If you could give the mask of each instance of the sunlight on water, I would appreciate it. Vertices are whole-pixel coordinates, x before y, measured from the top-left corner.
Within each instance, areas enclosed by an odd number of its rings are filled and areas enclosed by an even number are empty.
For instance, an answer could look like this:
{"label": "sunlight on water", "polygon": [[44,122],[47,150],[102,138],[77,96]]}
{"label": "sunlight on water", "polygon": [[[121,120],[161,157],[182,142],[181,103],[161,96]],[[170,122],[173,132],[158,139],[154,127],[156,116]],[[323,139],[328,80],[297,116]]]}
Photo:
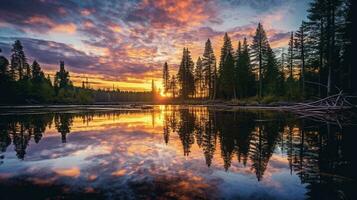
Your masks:
{"label": "sunlight on water", "polygon": [[[122,197],[127,199],[134,198],[171,198],[190,199],[194,198],[227,199],[298,199],[349,196],[352,190],[348,186],[352,180],[350,163],[352,154],[348,147],[353,129],[348,127],[342,130],[331,125],[316,123],[308,120],[298,119],[291,115],[270,112],[218,111],[208,107],[158,106],[151,110],[135,111],[97,112],[70,114],[10,115],[0,116],[0,146],[1,150],[0,181],[0,193],[7,194],[21,192],[13,195],[25,196],[31,192],[39,198],[54,198],[62,196],[104,198]],[[16,185],[21,185],[21,188],[14,189]],[[40,192],[45,189],[49,192]]]}

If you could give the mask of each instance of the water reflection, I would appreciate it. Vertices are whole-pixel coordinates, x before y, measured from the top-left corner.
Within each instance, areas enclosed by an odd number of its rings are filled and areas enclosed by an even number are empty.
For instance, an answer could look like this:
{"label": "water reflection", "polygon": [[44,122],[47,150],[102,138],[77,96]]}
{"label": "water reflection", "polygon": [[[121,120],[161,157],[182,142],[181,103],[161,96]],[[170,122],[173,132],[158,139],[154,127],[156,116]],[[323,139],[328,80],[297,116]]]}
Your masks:
{"label": "water reflection", "polygon": [[[299,119],[291,115],[271,112],[223,111],[205,107],[180,107],[162,106],[150,111],[130,111],[91,113],[59,113],[15,116],[11,115],[0,116],[0,147],[1,151],[0,180],[0,192],[6,194],[22,181],[33,187],[47,187],[58,192],[49,198],[63,197],[67,194],[88,198],[87,194],[93,194],[95,198],[112,198],[118,196],[129,198],[179,198],[272,199],[334,199],[353,198],[353,153],[354,127],[337,127],[324,123],[318,123],[304,119]],[[12,157],[16,154],[17,160]]]}

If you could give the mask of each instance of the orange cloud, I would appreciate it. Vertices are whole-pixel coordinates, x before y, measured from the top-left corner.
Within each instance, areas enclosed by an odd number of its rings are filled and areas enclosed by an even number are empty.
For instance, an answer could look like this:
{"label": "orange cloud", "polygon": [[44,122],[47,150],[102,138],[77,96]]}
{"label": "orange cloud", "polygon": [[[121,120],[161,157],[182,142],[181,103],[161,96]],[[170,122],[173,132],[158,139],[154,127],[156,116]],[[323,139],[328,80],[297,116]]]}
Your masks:
{"label": "orange cloud", "polygon": [[72,167],[74,168],[64,169],[58,169],[54,170],[56,173],[62,176],[77,177],[80,175],[80,169],[77,167]]}
{"label": "orange cloud", "polygon": [[68,23],[70,24],[60,24],[53,27],[52,30],[56,32],[60,32],[64,33],[73,34],[76,32],[76,25],[72,23]]}
{"label": "orange cloud", "polygon": [[37,15],[31,17],[25,21],[24,22],[28,24],[35,25],[41,25],[46,26],[50,29],[47,32],[53,31],[56,32],[72,34],[75,33],[77,28],[75,24],[74,23],[58,24],[51,19],[46,16],[41,16]]}

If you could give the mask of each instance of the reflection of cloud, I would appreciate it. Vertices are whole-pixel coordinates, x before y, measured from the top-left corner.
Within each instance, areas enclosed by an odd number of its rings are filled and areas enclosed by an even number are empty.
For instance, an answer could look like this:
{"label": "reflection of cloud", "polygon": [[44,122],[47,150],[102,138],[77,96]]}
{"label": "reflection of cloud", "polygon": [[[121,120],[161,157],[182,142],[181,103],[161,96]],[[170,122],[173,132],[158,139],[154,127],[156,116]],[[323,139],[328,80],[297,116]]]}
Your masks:
{"label": "reflection of cloud", "polygon": [[80,169],[77,167],[72,167],[74,168],[64,169],[54,169],[54,172],[61,176],[77,177],[80,175]]}
{"label": "reflection of cloud", "polygon": [[[301,195],[304,191],[299,184],[296,175],[291,176],[286,157],[279,154],[273,154],[266,170],[262,182],[257,182],[254,172],[250,170],[253,161],[248,161],[246,168],[237,161],[237,156],[233,158],[231,167],[228,172],[224,172],[222,154],[226,147],[221,147],[218,141],[211,168],[207,168],[203,154],[203,146],[198,146],[196,141],[192,144],[189,155],[184,157],[181,138],[177,132],[171,132],[169,144],[165,144],[162,133],[165,117],[164,113],[169,114],[173,111],[169,109],[164,111],[166,107],[162,106],[154,112],[121,112],[111,115],[88,115],[91,119],[87,122],[84,115],[73,118],[72,132],[68,134],[67,143],[63,145],[60,140],[60,135],[52,130],[45,132],[41,141],[37,145],[31,141],[24,161],[14,160],[10,162],[4,162],[0,169],[0,177],[4,181],[21,179],[37,186],[42,185],[63,185],[68,188],[69,192],[101,192],[105,195],[119,195],[125,197],[141,198],[143,194],[150,194],[164,198],[212,199],[227,197],[232,199],[239,197],[248,198],[257,193],[261,196],[280,198],[290,197],[288,191],[298,190],[294,194]],[[9,151],[5,153],[5,158],[15,154],[13,148],[8,147]],[[150,125],[154,117],[155,125]],[[289,185],[282,187],[287,180]],[[207,110],[203,111],[208,115]]]}

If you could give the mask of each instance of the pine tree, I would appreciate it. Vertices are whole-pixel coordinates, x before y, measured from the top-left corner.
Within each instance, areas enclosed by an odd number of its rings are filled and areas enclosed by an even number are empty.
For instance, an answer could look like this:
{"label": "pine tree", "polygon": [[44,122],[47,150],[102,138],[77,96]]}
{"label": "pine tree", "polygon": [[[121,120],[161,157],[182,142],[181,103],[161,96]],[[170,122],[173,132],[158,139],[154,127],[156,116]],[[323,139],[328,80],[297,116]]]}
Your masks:
{"label": "pine tree", "polygon": [[274,53],[272,49],[268,45],[267,56],[267,62],[265,67],[264,68],[263,75],[264,81],[263,79],[264,85],[264,94],[268,95],[272,95],[276,96],[284,94],[283,93],[283,88],[284,80],[282,72],[279,71],[278,64]]}
{"label": "pine tree", "polygon": [[268,49],[269,45],[267,37],[262,25],[259,23],[255,34],[253,38],[253,42],[251,46],[251,50],[252,62],[258,66],[258,71],[259,85],[258,89],[259,93],[258,94],[260,98],[263,96],[263,68],[266,62],[266,56]]}
{"label": "pine tree", "polygon": [[305,45],[307,37],[306,32],[306,23],[303,21],[298,31],[295,32],[295,38],[296,36],[295,45],[296,50],[297,48],[298,54],[297,59],[298,57],[301,61],[300,79],[301,91],[301,95],[304,99],[305,95],[305,52],[306,54]]}
{"label": "pine tree", "polygon": [[40,66],[36,60],[34,60],[34,61],[31,67],[32,67],[32,79],[34,82],[38,82],[42,81],[45,77],[44,78],[44,73],[42,71]]}
{"label": "pine tree", "polygon": [[343,34],[341,34],[342,39],[341,39],[343,43],[341,60],[342,66],[340,78],[341,82],[340,84],[342,89],[347,92],[357,95],[357,79],[354,77],[357,77],[357,71],[356,67],[352,67],[353,60],[352,51],[353,53],[352,44],[352,33],[353,29],[352,24],[352,0],[346,0],[345,5],[346,3],[346,11],[345,9],[343,13],[345,13],[343,23]]}
{"label": "pine tree", "polygon": [[298,82],[296,82],[294,78],[294,74],[296,62],[297,55],[296,48],[296,40],[294,37],[294,33],[292,32],[291,31],[290,38],[288,45],[288,56],[287,60],[288,64],[288,77],[286,81],[287,90],[286,93],[289,99],[294,98],[298,98],[300,95],[298,91]]}
{"label": "pine tree", "polygon": [[341,0],[315,0],[310,4],[310,8],[308,11],[309,37],[319,42],[319,62],[320,68],[319,73],[320,85],[326,85],[327,89],[327,94],[331,94],[334,88],[340,84],[339,79],[340,74],[341,70],[341,61],[340,63],[341,55],[341,51],[343,44],[338,37],[343,34],[344,9],[346,4]]}
{"label": "pine tree", "polygon": [[69,78],[69,72],[65,70],[64,66],[64,62],[62,61],[60,61],[60,70],[56,73],[55,77],[55,81],[54,82],[55,88],[60,89],[64,88],[64,89],[68,88],[72,86],[72,84]]}
{"label": "pine tree", "polygon": [[[9,76],[8,65],[9,67],[9,62],[4,56],[0,56],[0,81],[3,85],[4,84],[3,81],[7,81],[10,77]],[[1,48],[0,50],[0,54],[2,52]]]}
{"label": "pine tree", "polygon": [[172,93],[172,98],[175,99],[175,97],[177,90],[177,80],[175,76],[176,75],[172,75],[171,79],[170,80],[170,89]]}
{"label": "pine tree", "polygon": [[180,85],[180,90],[181,98],[186,99],[190,96],[188,95],[193,95],[194,93],[195,88],[194,83],[194,77],[193,72],[194,64],[191,57],[189,50],[184,48],[183,51],[182,61],[181,62],[178,73],[178,78]]}
{"label": "pine tree", "polygon": [[237,52],[236,50],[235,56],[236,57],[234,57],[236,62],[238,62],[238,60],[242,50],[240,49],[242,48],[241,45],[241,41],[238,41]]}
{"label": "pine tree", "polygon": [[216,64],[216,60],[211,43],[209,39],[205,42],[205,47],[204,52],[202,58],[202,68],[204,79],[204,87],[209,89],[208,90],[208,97],[209,99],[213,99],[215,98],[216,88],[216,79],[217,75]]}
{"label": "pine tree", "polygon": [[194,71],[195,81],[196,90],[195,91],[195,96],[202,97],[203,89],[203,75],[202,62],[200,57],[198,57],[198,59],[196,63],[196,66]]}
{"label": "pine tree", "polygon": [[220,63],[219,65],[220,67],[219,69],[220,71],[225,61],[228,54],[234,55],[233,54],[233,50],[231,40],[227,33],[225,33],[223,40],[223,45],[221,49]]}
{"label": "pine tree", "polygon": [[24,70],[26,70],[27,59],[23,50],[23,47],[20,41],[18,40],[16,40],[11,51],[12,51],[11,60],[11,66],[10,73],[13,80],[19,79],[20,81],[24,76]]}
{"label": "pine tree", "polygon": [[169,88],[169,80],[170,76],[169,74],[167,62],[166,61],[163,67],[163,82],[164,94],[166,94]]}
{"label": "pine tree", "polygon": [[[220,64],[218,76],[219,77],[218,82],[218,87],[224,97],[229,98],[236,97],[235,91],[235,87],[234,76],[235,76],[234,67],[233,48],[232,47],[231,40],[226,32],[223,39],[223,45],[221,49]],[[227,86],[229,88],[224,88]]]}
{"label": "pine tree", "polygon": [[248,46],[246,38],[244,38],[243,45],[243,47],[239,47],[240,45],[238,47],[237,53],[239,54],[238,59],[236,65],[236,73],[237,91],[237,95],[242,98],[255,95],[255,76],[252,70],[250,61],[249,52]]}
{"label": "pine tree", "polygon": [[235,84],[236,86],[235,75],[235,71],[234,60],[232,55],[231,52],[228,52],[222,66],[220,70],[220,76],[219,78],[220,88],[225,98],[236,98],[236,91]]}
{"label": "pine tree", "polygon": [[288,55],[289,71],[289,78],[293,79],[294,64],[295,56],[296,56],[294,43],[295,43],[294,40],[294,34],[292,31],[291,34],[288,46]]}

